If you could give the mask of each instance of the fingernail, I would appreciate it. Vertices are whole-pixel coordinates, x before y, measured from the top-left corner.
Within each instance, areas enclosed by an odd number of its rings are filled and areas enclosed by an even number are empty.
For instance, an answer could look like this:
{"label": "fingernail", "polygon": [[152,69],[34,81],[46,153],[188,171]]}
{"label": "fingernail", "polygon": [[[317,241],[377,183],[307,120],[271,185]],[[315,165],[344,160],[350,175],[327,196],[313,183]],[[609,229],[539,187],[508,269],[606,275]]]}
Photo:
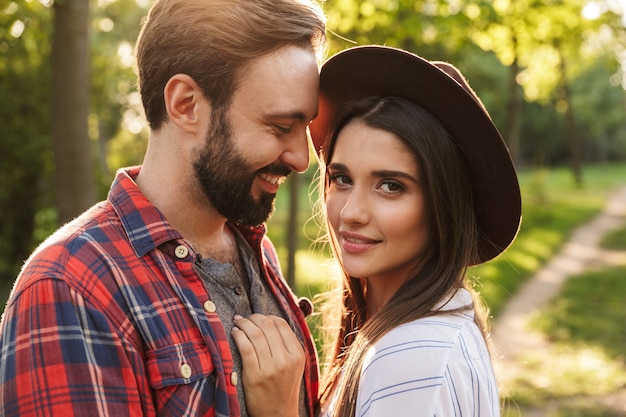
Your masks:
{"label": "fingernail", "polygon": [[233,318],[235,321],[240,319],[243,318],[241,315],[237,314],[235,314]]}
{"label": "fingernail", "polygon": [[238,331],[239,331],[241,330],[237,327],[235,325],[232,329],[233,332]]}

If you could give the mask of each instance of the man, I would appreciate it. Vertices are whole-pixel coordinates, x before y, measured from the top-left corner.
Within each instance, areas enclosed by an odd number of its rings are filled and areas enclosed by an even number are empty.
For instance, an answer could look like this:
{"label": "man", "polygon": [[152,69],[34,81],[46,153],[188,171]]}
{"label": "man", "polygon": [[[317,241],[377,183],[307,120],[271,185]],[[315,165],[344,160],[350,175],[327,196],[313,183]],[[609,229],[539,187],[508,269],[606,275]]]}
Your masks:
{"label": "man", "polygon": [[[313,415],[317,386],[317,365],[314,347],[302,311],[282,279],[274,248],[265,235],[263,223],[271,213],[276,192],[290,171],[304,171],[308,165],[307,125],[317,113],[318,63],[324,44],[324,17],[319,7],[308,0],[156,0],[136,44],[140,91],[151,133],[143,166],[119,170],[106,201],[98,204],[55,233],[32,255],[16,282],[0,327],[0,416],[52,415],[65,416],[248,416]],[[253,338],[284,338],[285,351],[257,351],[259,367],[243,368],[232,336],[234,316]],[[265,369],[263,354],[284,357],[281,369]],[[301,366],[304,375],[296,382],[281,377],[288,366]],[[299,410],[288,409],[296,395]],[[268,320],[265,315],[283,317]]]}

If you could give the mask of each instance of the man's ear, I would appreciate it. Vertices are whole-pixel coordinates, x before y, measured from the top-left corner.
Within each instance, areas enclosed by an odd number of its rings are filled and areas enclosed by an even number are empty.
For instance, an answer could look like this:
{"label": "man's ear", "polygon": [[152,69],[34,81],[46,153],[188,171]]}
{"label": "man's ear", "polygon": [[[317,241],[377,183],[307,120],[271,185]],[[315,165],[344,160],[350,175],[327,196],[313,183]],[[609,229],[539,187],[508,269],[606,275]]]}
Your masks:
{"label": "man's ear", "polygon": [[164,92],[164,97],[166,110],[169,120],[188,133],[195,133],[200,129],[201,117],[201,105],[206,101],[199,87],[191,77],[185,74],[176,74],[170,78],[165,87]]}

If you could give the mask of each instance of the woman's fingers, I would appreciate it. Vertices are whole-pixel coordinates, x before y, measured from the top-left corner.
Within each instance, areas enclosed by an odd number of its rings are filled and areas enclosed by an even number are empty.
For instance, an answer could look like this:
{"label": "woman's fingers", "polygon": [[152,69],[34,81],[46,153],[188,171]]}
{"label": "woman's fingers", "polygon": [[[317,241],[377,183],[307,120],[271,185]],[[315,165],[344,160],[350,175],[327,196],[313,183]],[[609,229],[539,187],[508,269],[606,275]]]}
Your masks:
{"label": "woman's fingers", "polygon": [[254,314],[247,318],[236,316],[234,321],[237,329],[233,333],[233,337],[240,351],[244,363],[250,371],[264,367],[279,373],[282,369],[300,366],[304,367],[304,351],[297,337],[284,319],[274,316],[269,316]]}
{"label": "woman's fingers", "polygon": [[281,318],[274,316],[269,316],[270,320],[274,322],[275,327],[279,334],[282,341],[287,352],[296,354],[303,353],[303,349],[301,344],[297,337],[291,328],[285,320]]}
{"label": "woman's fingers", "polygon": [[252,416],[262,416],[269,415],[274,416],[297,413],[298,397],[304,369],[305,360],[304,351],[298,339],[284,319],[274,316],[267,316],[254,314],[247,318],[236,316],[234,320],[235,326],[232,333],[233,338],[241,354],[243,369],[242,377],[247,406]]}

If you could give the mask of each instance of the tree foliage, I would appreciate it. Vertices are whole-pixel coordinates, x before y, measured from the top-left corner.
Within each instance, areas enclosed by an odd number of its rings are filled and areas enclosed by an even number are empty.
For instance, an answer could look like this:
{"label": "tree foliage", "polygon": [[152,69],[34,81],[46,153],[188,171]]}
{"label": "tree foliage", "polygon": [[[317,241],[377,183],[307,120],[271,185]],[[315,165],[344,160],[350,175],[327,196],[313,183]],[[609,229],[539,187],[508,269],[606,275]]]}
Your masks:
{"label": "tree foliage", "polygon": [[33,248],[33,236],[38,219],[45,224],[46,212],[36,216],[43,207],[54,207],[51,183],[53,160],[49,139],[50,125],[50,68],[51,10],[38,2],[3,3],[0,9],[0,97],[3,104],[0,108],[0,138],[1,142],[0,163],[0,278],[12,279],[24,257]]}
{"label": "tree foliage", "polygon": [[140,23],[146,12],[147,4],[130,1],[118,1],[107,1],[93,10],[92,31],[92,91],[90,105],[91,110],[90,125],[92,129],[91,137],[98,146],[98,171],[100,179],[101,197],[105,194],[116,169],[123,166],[140,164],[147,142],[142,109],[136,86],[134,44],[140,29]]}
{"label": "tree foliage", "polygon": [[[52,125],[52,63],[51,50],[54,37],[53,24],[53,1],[27,0],[23,1],[0,1],[0,98],[5,105],[0,106],[0,215],[0,280],[13,280],[26,257],[38,244],[58,226],[54,187],[55,162],[51,143]],[[104,198],[113,175],[112,170],[123,165],[140,163],[146,141],[139,125],[137,135],[129,133],[129,126],[139,115],[132,56],[133,45],[140,27],[141,16],[145,15],[147,5],[134,1],[91,1],[91,20],[83,23],[90,26],[91,76],[89,96],[89,136],[95,169],[92,175],[99,179],[98,199]]]}
{"label": "tree foliage", "polygon": [[[572,146],[577,147],[579,154],[599,160],[624,157],[623,137],[626,127],[623,122],[624,91],[621,87],[619,53],[624,50],[623,10],[616,9],[616,2],[596,0],[488,0],[422,0],[414,1],[392,0],[327,0],[325,6],[328,12],[332,51],[355,45],[374,43],[405,48],[433,60],[441,59],[453,61],[466,75],[485,103],[507,141],[519,167],[537,160],[561,163],[573,160]],[[591,97],[582,92],[591,88],[598,92],[591,106]],[[603,108],[607,112],[600,114],[593,109]]]}

